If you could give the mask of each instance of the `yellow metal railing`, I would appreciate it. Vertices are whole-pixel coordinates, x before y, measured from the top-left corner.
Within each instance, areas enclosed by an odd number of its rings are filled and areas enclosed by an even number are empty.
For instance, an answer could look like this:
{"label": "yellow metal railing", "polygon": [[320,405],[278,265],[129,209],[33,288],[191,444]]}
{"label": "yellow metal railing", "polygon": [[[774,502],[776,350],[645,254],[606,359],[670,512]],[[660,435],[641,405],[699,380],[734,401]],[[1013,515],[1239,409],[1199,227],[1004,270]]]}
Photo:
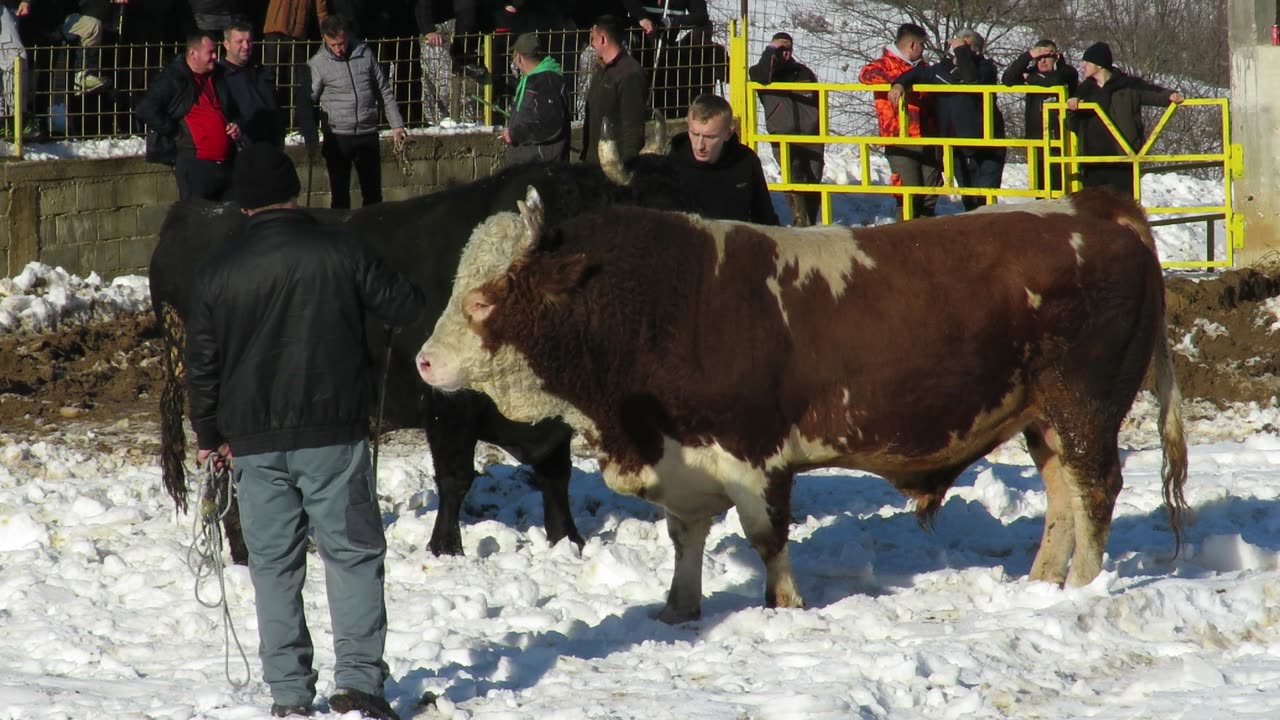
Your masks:
{"label": "yellow metal railing", "polygon": [[[782,182],[769,184],[770,190],[818,193],[821,197],[823,222],[832,222],[831,195],[838,193],[859,193],[903,196],[904,216],[910,219],[913,195],[930,194],[984,196],[990,201],[1000,197],[1046,198],[1080,188],[1079,169],[1082,164],[1127,162],[1133,165],[1135,194],[1141,200],[1142,165],[1160,162],[1168,167],[1220,167],[1223,185],[1223,203],[1174,207],[1146,206],[1148,214],[1169,216],[1152,222],[1162,226],[1180,221],[1211,223],[1221,219],[1225,228],[1225,258],[1214,258],[1211,246],[1204,260],[1165,262],[1166,267],[1230,267],[1243,238],[1243,223],[1231,207],[1232,183],[1242,172],[1240,145],[1231,144],[1228,101],[1223,98],[1190,99],[1167,108],[1141,148],[1135,152],[1121,138],[1113,123],[1100,113],[1107,126],[1126,152],[1125,156],[1078,156],[1075,135],[1066,129],[1066,98],[1063,89],[1024,85],[916,85],[912,89],[919,92],[961,92],[982,94],[984,138],[909,137],[905,103],[899,103],[900,134],[894,138],[877,135],[832,135],[829,125],[830,96],[834,93],[870,93],[889,90],[890,86],[853,83],[773,83],[766,86],[746,80],[746,63],[736,61],[731,68],[731,103],[742,122],[740,132],[742,142],[755,150],[761,142],[777,143]],[[975,188],[956,185],[953,148],[994,147],[1024,150],[1028,156],[1028,188]],[[931,146],[941,148],[943,187],[887,185],[872,183],[871,160],[873,148],[892,146]],[[857,183],[790,183],[790,145],[796,144],[858,145],[860,168]],[[783,135],[757,131],[757,94],[760,90],[817,92],[820,131],[815,135]],[[1151,152],[1174,113],[1201,107],[1216,107],[1220,111],[1221,151],[1179,154]],[[994,138],[996,98],[1004,93],[1021,97],[1030,94],[1050,94],[1042,109],[1042,139]],[[736,25],[730,27],[730,41],[734,58],[748,57],[746,32]],[[1063,189],[1055,191],[1047,180],[1051,173],[1066,173]],[[1096,109],[1096,105],[1083,103],[1081,109]]]}

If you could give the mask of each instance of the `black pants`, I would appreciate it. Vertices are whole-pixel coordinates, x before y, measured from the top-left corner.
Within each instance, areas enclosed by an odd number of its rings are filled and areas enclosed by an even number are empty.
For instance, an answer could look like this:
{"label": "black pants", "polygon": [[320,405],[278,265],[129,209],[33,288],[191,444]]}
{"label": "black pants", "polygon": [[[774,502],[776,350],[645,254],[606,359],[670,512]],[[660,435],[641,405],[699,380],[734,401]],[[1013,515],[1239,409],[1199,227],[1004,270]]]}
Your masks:
{"label": "black pants", "polygon": [[354,165],[359,182],[363,206],[368,206],[381,202],[381,168],[379,136],[375,133],[356,135],[341,135],[325,131],[322,146],[322,155],[326,164],[330,188],[332,208],[351,208],[350,187],[352,166]]}
{"label": "black pants", "polygon": [[231,168],[229,163],[197,159],[193,153],[179,152],[175,159],[174,170],[180,200],[201,199],[220,201],[226,198],[231,188]]}
{"label": "black pants", "polygon": [[1125,163],[1092,163],[1081,165],[1081,179],[1084,187],[1093,187],[1106,186],[1111,187],[1119,192],[1132,197],[1135,192],[1132,165]]}

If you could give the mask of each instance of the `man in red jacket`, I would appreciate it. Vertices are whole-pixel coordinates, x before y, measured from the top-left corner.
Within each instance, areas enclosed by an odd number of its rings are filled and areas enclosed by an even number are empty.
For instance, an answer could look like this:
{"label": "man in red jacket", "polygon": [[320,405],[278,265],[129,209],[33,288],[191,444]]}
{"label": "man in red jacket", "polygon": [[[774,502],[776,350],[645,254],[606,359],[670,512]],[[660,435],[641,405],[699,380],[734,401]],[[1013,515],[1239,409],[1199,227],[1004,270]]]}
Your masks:
{"label": "man in red jacket", "polygon": [[[922,59],[927,33],[917,24],[907,23],[899,26],[894,43],[885,47],[882,57],[864,66],[859,75],[861,83],[891,85],[900,75],[922,63],[928,65]],[[923,186],[930,187],[940,184],[940,168],[938,148],[931,146],[905,145],[886,145],[885,153],[891,168],[893,185]],[[875,106],[881,137],[900,137],[898,103],[890,99],[888,90],[874,92]],[[910,92],[904,98],[907,107],[908,125],[906,137],[926,137],[926,131],[931,130],[932,120],[918,93]],[[912,199],[912,217],[934,216],[937,200],[937,195],[914,195]],[[899,219],[903,218],[903,196],[897,196]]]}

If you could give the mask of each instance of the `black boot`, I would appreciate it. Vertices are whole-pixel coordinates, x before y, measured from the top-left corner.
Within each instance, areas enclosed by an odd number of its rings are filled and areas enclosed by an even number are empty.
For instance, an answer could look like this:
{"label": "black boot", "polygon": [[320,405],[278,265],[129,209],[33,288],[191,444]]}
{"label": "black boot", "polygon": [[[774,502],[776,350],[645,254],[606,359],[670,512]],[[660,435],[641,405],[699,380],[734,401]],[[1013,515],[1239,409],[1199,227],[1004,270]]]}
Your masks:
{"label": "black boot", "polygon": [[328,698],[331,711],[338,713],[346,713],[356,709],[362,717],[374,720],[401,720],[398,715],[384,698],[357,690],[340,689]]}

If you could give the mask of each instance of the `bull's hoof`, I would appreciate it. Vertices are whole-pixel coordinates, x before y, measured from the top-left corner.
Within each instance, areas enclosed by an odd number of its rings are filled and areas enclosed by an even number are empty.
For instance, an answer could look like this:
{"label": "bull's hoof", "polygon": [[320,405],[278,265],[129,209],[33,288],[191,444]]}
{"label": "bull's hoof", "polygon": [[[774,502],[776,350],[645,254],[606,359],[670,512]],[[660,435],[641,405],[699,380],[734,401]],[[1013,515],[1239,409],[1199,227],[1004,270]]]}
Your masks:
{"label": "bull's hoof", "polygon": [[433,540],[428,543],[428,549],[435,557],[446,556],[463,556],[464,554],[460,539],[452,541],[439,541]]}
{"label": "bull's hoof", "polygon": [[660,611],[652,616],[657,620],[669,625],[674,625],[697,620],[701,617],[700,606],[689,608],[676,608],[668,604]]}

